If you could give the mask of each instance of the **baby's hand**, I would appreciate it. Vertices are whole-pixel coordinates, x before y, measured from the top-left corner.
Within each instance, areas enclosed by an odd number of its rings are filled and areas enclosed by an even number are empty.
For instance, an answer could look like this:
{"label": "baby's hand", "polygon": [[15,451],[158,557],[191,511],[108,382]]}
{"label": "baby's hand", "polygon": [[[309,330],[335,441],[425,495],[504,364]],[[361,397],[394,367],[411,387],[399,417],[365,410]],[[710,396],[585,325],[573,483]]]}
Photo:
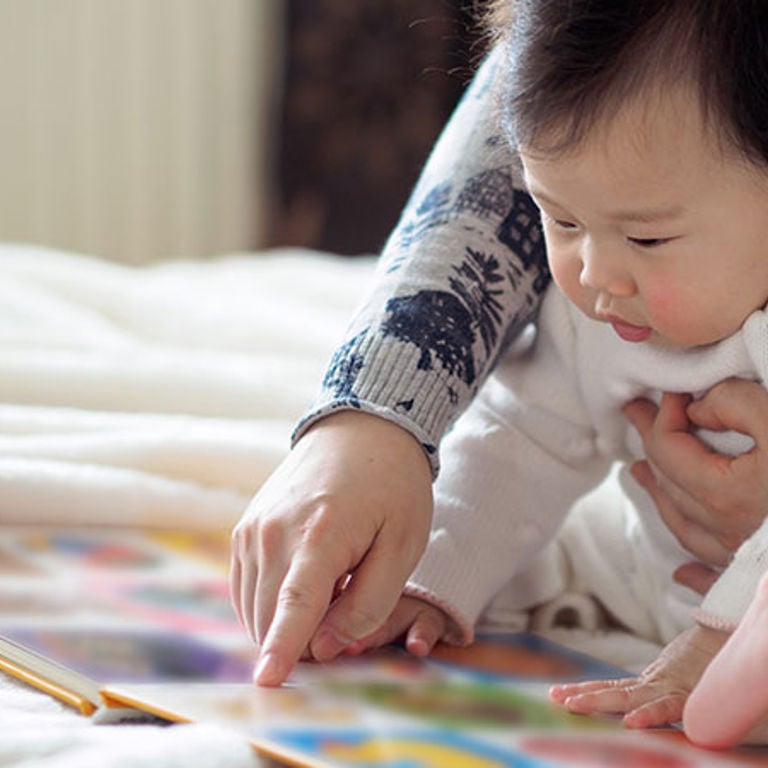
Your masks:
{"label": "baby's hand", "polygon": [[632,728],[647,728],[669,724],[681,720],[685,702],[709,663],[727,640],[729,634],[698,625],[680,633],[638,677],[555,685],[550,690],[550,699],[566,707],[570,712],[588,714],[623,714],[623,725]]}
{"label": "baby's hand", "polygon": [[394,609],[382,626],[373,633],[357,641],[347,648],[345,652],[357,654],[371,648],[378,647],[402,638],[408,651],[417,656],[427,656],[446,632],[449,620],[445,613],[428,602],[414,597],[402,596]]}

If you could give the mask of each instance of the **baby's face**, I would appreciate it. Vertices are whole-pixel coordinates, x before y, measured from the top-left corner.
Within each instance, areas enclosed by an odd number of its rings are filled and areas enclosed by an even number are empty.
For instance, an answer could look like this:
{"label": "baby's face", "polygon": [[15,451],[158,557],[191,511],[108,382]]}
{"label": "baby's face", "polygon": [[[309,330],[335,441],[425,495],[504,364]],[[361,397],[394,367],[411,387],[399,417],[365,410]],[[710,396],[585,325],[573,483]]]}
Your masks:
{"label": "baby's face", "polygon": [[696,99],[682,90],[659,97],[642,99],[600,124],[575,149],[559,154],[521,150],[527,185],[541,211],[551,270],[560,290],[588,316],[611,324],[618,335],[629,343],[647,342],[664,346],[691,346],[709,344],[733,334],[750,313],[768,303],[768,171],[758,169],[732,153],[724,153],[716,139],[705,130]]}

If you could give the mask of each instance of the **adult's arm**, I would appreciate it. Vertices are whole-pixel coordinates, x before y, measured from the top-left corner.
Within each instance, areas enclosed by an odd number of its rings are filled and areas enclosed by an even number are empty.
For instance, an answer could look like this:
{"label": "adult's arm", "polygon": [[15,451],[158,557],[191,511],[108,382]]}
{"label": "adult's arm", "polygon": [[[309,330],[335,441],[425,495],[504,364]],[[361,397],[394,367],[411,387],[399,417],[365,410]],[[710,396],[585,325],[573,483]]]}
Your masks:
{"label": "adult's arm", "polygon": [[496,83],[502,50],[495,50],[480,69],[434,149],[397,226],[383,249],[376,282],[330,363],[316,404],[299,424],[294,436],[297,441],[314,422],[341,409],[359,410],[387,418],[409,431],[425,448],[436,474],[438,467],[438,445],[448,425],[463,410],[487,376],[505,343],[516,336],[534,317],[549,279],[538,211],[522,185],[518,161],[500,127],[500,98]]}
{"label": "adult's arm", "polygon": [[294,448],[246,511],[233,534],[232,591],[237,613],[261,648],[256,680],[264,684],[280,684],[306,648],[318,659],[330,658],[355,640],[371,633],[389,614],[426,543],[432,511],[431,480],[438,470],[438,445],[443,432],[470,401],[507,342],[533,319],[549,279],[537,210],[519,182],[517,163],[499,126],[496,80],[501,51],[496,51],[485,61],[436,145],[400,221],[383,250],[375,284],[330,363],[318,401],[296,429]]}

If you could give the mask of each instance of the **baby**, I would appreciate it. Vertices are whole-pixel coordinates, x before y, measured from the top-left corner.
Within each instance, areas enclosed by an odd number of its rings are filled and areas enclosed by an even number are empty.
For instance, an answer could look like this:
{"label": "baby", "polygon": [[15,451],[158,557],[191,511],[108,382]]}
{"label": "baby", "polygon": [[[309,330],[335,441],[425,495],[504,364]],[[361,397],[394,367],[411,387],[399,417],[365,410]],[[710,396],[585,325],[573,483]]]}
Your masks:
{"label": "baby", "polygon": [[[765,616],[757,588],[768,555],[768,523],[747,540],[702,603],[673,580],[673,572],[690,558],[663,525],[649,499],[630,478],[627,467],[641,456],[639,440],[621,414],[622,405],[638,395],[658,401],[663,391],[701,394],[729,376],[765,383],[768,378],[768,215],[768,98],[756,73],[768,73],[767,7],[760,3],[611,0],[525,0],[497,5],[497,24],[506,56],[498,72],[505,82],[504,123],[507,136],[520,153],[524,182],[541,211],[549,264],[555,283],[544,298],[534,345],[518,357],[508,353],[444,443],[430,543],[387,625],[354,646],[355,651],[405,634],[410,651],[426,654],[439,639],[468,643],[481,610],[503,589],[526,608],[573,587],[593,593],[615,619],[636,634],[669,645],[655,665],[635,680],[556,687],[552,696],[575,711],[625,711],[627,725],[646,727],[679,720],[687,696],[755,598],[753,612]],[[746,619],[732,639],[738,649],[767,644],[765,620]],[[720,452],[741,453],[752,447],[745,435],[713,431],[699,435]],[[722,685],[737,656],[724,650],[701,686]],[[571,506],[607,478],[601,497],[588,497],[565,519]],[[690,702],[689,722],[701,722],[698,695]],[[608,475],[618,465],[618,480]]]}

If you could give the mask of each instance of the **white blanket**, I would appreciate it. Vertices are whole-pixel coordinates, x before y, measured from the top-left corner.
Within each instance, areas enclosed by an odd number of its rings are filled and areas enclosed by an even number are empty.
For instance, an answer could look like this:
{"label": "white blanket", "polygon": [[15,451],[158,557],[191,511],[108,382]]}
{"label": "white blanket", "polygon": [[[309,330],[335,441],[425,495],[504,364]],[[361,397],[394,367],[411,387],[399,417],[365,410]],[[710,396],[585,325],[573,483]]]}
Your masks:
{"label": "white blanket", "polygon": [[263,768],[274,764],[260,759],[240,735],[215,725],[197,724],[169,727],[145,724],[97,725],[90,719],[74,713],[52,699],[0,674],[0,766],[23,768],[136,768],[141,765],[156,768]]}
{"label": "white blanket", "polygon": [[129,268],[70,254],[16,246],[0,247],[0,522],[50,522],[153,523],[186,526],[231,526],[247,501],[287,450],[291,427],[314,395],[323,369],[371,275],[373,259],[351,260],[290,249],[202,262],[171,262],[152,267]]}
{"label": "white blanket", "polygon": [[[214,528],[231,527],[258,486],[288,450],[291,427],[313,397],[330,354],[373,275],[372,258],[351,260],[299,250],[283,250],[254,255],[237,255],[204,262],[174,262],[143,268],[123,267],[72,254],[19,246],[0,246],[0,523],[86,523]],[[27,768],[120,768],[132,766],[252,768],[260,763],[241,738],[213,726],[98,725],[0,673],[0,765]],[[627,638],[583,633],[555,638],[598,655],[629,663]],[[636,658],[644,659],[655,650],[639,644]]]}
{"label": "white blanket", "polygon": [[[86,523],[214,528],[231,527],[258,486],[288,450],[291,428],[313,397],[330,354],[373,273],[373,258],[347,259],[290,249],[197,262],[171,262],[149,267],[130,268],[72,254],[22,246],[0,246],[0,523]],[[260,761],[240,737],[211,726],[96,725],[46,696],[0,674],[0,766],[103,768],[137,766],[253,768]]]}

